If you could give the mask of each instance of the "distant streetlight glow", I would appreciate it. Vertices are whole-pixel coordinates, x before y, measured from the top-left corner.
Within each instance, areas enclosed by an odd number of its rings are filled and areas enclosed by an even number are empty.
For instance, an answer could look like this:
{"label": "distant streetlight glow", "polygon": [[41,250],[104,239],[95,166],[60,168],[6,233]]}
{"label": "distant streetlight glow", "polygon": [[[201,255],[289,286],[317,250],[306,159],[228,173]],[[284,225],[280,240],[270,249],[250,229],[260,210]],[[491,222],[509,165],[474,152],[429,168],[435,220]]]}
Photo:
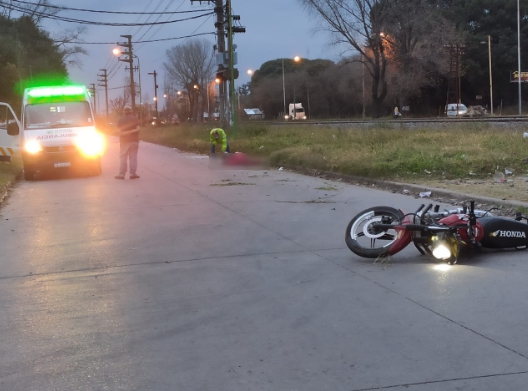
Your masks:
{"label": "distant streetlight glow", "polygon": [[248,69],[247,72],[247,74],[251,76],[254,72],[252,71],[254,70]]}
{"label": "distant streetlight glow", "polygon": [[[287,118],[286,111],[286,106],[285,87],[285,78],[284,63],[284,59],[282,59],[282,69],[283,87],[283,103],[284,107],[283,108],[284,112],[283,114],[285,118]],[[302,59],[298,56],[293,57],[293,61],[298,62],[302,61],[300,60]]]}

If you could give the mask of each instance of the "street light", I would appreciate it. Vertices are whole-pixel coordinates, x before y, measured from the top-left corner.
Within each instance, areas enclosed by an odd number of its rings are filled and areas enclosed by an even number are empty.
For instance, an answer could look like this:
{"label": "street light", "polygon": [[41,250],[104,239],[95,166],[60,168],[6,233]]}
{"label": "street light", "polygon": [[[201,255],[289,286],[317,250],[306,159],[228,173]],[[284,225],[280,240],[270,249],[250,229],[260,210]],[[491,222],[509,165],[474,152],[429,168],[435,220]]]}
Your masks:
{"label": "street light", "polygon": [[[284,118],[287,118],[286,111],[286,105],[285,86],[285,80],[284,61],[284,57],[282,60],[282,69],[283,89],[283,108]],[[293,61],[298,62],[302,59],[299,56],[295,56],[293,60]],[[295,84],[294,86],[294,101],[295,99]]]}
{"label": "street light", "polygon": [[[293,119],[297,120],[296,112],[297,114],[296,107],[296,83],[295,76],[294,74],[293,81],[293,105],[294,103],[293,110],[294,117]],[[295,56],[293,61],[297,63],[301,61],[301,59],[299,56]],[[292,73],[295,73],[295,69],[294,67],[294,72]]]}
{"label": "street light", "polygon": [[[487,43],[488,44],[489,70],[489,75],[490,93],[490,97],[491,115],[493,115],[493,96],[492,69],[491,48],[491,37],[489,34]],[[484,44],[487,42],[480,42]]]}

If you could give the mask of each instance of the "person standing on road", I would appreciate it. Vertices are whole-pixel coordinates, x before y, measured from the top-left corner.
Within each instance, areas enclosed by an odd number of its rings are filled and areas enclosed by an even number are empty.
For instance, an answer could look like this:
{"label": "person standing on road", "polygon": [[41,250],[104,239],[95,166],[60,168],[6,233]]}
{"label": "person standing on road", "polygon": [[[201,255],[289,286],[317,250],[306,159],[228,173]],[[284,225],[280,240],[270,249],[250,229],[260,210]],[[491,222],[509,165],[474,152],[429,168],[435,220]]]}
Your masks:
{"label": "person standing on road", "polygon": [[119,173],[114,179],[124,179],[127,171],[127,160],[129,163],[130,167],[130,179],[137,179],[140,177],[136,174],[137,166],[137,156],[139,144],[139,120],[133,115],[131,107],[127,106],[124,109],[124,116],[119,119],[117,126],[120,137],[120,164]]}
{"label": "person standing on road", "polygon": [[213,155],[216,151],[216,146],[219,146],[222,152],[230,153],[230,149],[226,134],[225,133],[223,129],[219,128],[215,128],[210,131],[211,152]]}

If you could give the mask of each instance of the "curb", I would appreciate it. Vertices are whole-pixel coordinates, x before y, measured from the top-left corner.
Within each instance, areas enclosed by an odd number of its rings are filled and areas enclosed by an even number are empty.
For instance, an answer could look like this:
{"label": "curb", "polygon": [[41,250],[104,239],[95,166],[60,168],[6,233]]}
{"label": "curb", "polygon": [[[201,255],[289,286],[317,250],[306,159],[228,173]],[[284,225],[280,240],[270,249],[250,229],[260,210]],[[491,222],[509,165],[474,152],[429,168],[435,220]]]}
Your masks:
{"label": "curb", "polygon": [[424,187],[420,185],[416,185],[361,177],[330,172],[300,167],[284,167],[301,174],[334,180],[340,180],[347,183],[361,185],[370,187],[375,186],[384,190],[412,195],[418,197],[418,193],[425,191],[432,191],[431,196],[423,199],[432,199],[439,197],[443,197],[458,202],[466,202],[473,199],[476,203],[507,207],[528,207],[528,202],[524,202],[512,200],[504,200],[481,196],[476,196],[464,193],[460,193],[442,189]]}
{"label": "curb", "polygon": [[9,196],[9,192],[19,180],[20,180],[22,176],[23,170],[21,170],[16,176],[14,181],[10,182],[9,182],[1,188],[0,189],[0,207],[2,206]]}

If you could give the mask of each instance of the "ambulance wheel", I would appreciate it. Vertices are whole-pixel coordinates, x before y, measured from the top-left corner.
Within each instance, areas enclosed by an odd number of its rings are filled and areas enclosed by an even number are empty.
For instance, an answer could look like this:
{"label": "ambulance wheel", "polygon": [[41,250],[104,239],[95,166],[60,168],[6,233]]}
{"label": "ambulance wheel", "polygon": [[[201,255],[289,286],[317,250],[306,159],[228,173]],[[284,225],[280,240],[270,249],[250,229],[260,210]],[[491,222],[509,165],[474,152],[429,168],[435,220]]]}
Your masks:
{"label": "ambulance wheel", "polygon": [[35,171],[24,168],[24,179],[28,181],[33,180],[34,178]]}

